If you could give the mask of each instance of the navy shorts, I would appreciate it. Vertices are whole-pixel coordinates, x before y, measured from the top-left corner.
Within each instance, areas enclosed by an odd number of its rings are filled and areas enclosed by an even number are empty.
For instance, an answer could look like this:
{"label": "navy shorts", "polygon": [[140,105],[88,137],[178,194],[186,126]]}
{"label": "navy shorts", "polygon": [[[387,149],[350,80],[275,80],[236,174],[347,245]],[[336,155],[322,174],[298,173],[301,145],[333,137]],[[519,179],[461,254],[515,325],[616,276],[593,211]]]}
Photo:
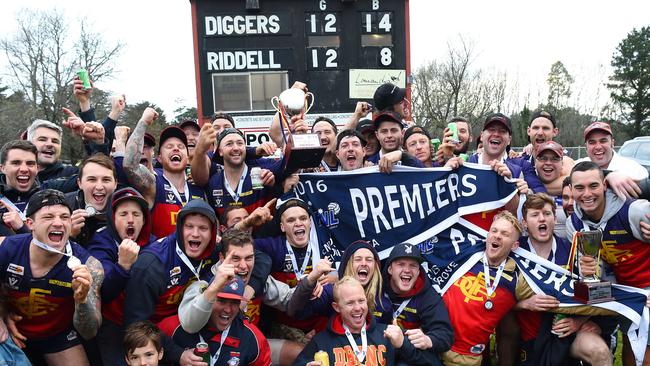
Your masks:
{"label": "navy shorts", "polygon": [[29,354],[41,354],[57,353],[81,344],[81,339],[79,334],[72,328],[69,329],[54,335],[41,339],[30,339],[28,338],[25,352]]}

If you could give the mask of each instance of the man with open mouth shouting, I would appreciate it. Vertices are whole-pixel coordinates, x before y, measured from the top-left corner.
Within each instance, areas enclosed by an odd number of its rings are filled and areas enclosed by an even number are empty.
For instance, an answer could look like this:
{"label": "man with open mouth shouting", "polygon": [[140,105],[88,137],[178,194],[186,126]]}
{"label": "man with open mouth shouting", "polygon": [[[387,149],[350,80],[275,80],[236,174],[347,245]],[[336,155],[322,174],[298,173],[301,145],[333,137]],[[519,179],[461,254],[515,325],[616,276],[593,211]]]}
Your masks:
{"label": "man with open mouth shouting", "polygon": [[190,200],[198,198],[203,199],[204,195],[202,190],[193,184],[187,182],[186,167],[188,163],[187,137],[179,127],[171,126],[164,129],[160,134],[159,141],[158,161],[162,164],[162,169],[155,169],[153,173],[140,163],[146,129],[158,118],[158,114],[153,108],[147,107],[143,113],[141,118],[128,139],[123,165],[128,180],[143,196],[151,209],[152,219],[157,224],[153,226],[153,234],[159,238],[172,234],[176,230],[177,214]]}
{"label": "man with open mouth shouting", "polygon": [[[578,358],[592,365],[611,365],[611,354],[608,347],[599,334],[600,328],[586,317],[568,317],[554,323],[551,329],[548,323],[542,327],[542,322],[551,323],[553,315],[545,312],[558,306],[560,301],[550,295],[536,294],[525,300],[519,301],[515,307],[521,334],[520,344],[522,365],[532,365],[543,356],[534,352],[539,349],[535,346],[537,338],[547,338],[550,332],[546,330],[545,334],[540,334],[541,329],[549,329],[561,338],[572,337],[568,347],[553,347],[553,342],[545,351],[554,353],[558,359],[564,359],[569,352],[572,357]],[[543,193],[539,193],[529,196],[523,206],[523,224],[529,236],[522,236],[519,240],[520,246],[534,254],[561,266],[566,266],[569,261],[571,246],[564,238],[554,234],[554,227],[557,219],[555,215],[556,209],[556,203],[551,197]],[[565,356],[559,356],[564,351]]]}
{"label": "man with open mouth shouting", "polygon": [[47,189],[36,193],[30,198],[26,210],[26,224],[32,232],[28,234],[19,234],[6,238],[0,248],[0,267],[7,270],[0,273],[0,279],[9,289],[9,309],[15,316],[17,332],[12,334],[18,346],[23,347],[29,357],[43,357],[49,365],[59,365],[64,363],[78,365],[90,365],[78,334],[86,340],[95,336],[101,323],[101,312],[100,289],[104,275],[101,264],[79,245],[68,240],[71,228],[71,211],[62,192]]}
{"label": "man with open mouth shouting", "polygon": [[322,364],[313,360],[315,352],[322,351],[327,353],[330,360],[336,360],[337,364],[354,365],[395,365],[399,353],[399,358],[409,365],[440,365],[439,361],[433,352],[417,350],[396,324],[379,324],[369,311],[365,292],[363,287],[357,279],[346,275],[334,285],[334,301],[332,305],[337,313],[331,317],[326,329],[315,335],[300,354],[294,365],[318,366]]}
{"label": "man with open mouth shouting", "polygon": [[[249,233],[236,230],[224,233],[223,245],[219,265],[214,270],[214,277],[208,282],[199,280],[200,292],[195,298],[201,301],[194,301],[190,311],[179,311],[179,315],[166,318],[160,325],[163,332],[172,337],[175,344],[185,348],[191,348],[201,341],[208,343],[213,365],[237,364],[242,365],[270,365],[272,357],[268,342],[255,325],[240,312],[240,306],[245,297],[244,292],[255,262],[253,244]],[[198,317],[189,312],[205,313],[208,321],[194,322]]]}
{"label": "man with open mouth shouting", "polygon": [[122,363],[122,342],[123,334],[122,330],[124,290],[130,277],[130,270],[137,259],[140,248],[144,247],[155,239],[151,234],[151,222],[147,204],[143,197],[135,190],[129,187],[117,191],[108,198],[109,202],[106,209],[107,224],[94,235],[88,244],[87,248],[90,253],[101,262],[105,273],[105,279],[102,290],[103,313],[104,321],[97,336],[100,353],[104,364],[118,365]]}
{"label": "man with open mouth shouting", "polygon": [[440,296],[435,292],[431,290],[431,283],[420,266],[424,260],[417,245],[403,243],[395,246],[392,250],[384,265],[384,282],[385,294],[390,300],[393,310],[392,315],[400,327],[405,331],[405,335],[416,348],[424,350],[430,349],[436,355],[449,350],[453,341],[453,332],[447,310]]}
{"label": "man with open mouth shouting", "polygon": [[[130,272],[131,279],[127,282],[123,321],[125,327],[138,320],[150,320],[155,323],[176,313],[184,291],[191,281],[207,277],[213,264],[218,260],[218,254],[215,250],[218,223],[215,213],[209,205],[200,199],[190,201],[179,213],[176,232],[149,245],[142,249]],[[178,362],[192,356],[190,351],[172,347],[166,344],[164,358],[165,362]]]}

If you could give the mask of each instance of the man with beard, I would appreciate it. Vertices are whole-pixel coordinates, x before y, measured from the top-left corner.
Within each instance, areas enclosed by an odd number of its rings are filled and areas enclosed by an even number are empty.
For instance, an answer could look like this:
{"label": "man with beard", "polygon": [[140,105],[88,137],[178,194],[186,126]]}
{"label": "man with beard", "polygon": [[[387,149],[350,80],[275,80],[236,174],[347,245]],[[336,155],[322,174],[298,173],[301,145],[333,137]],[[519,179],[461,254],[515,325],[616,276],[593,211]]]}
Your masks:
{"label": "man with beard", "polygon": [[114,192],[117,186],[117,179],[115,167],[113,162],[110,158],[103,154],[99,153],[86,158],[79,167],[79,173],[77,180],[79,190],[74,192],[67,193],[66,198],[70,207],[73,208],[71,237],[79,244],[86,247],[92,236],[99,229],[105,226],[107,218],[105,214],[107,204],[109,196]]}
{"label": "man with beard", "polygon": [[471,133],[471,127],[469,123],[469,120],[463,117],[454,117],[448,122],[452,123],[456,123],[458,140],[457,142],[452,141],[452,133],[447,126],[443,133],[443,141],[436,153],[436,161],[440,164],[455,156],[459,156],[461,154],[467,154],[470,144],[473,140]]}
{"label": "man with beard", "polygon": [[[442,356],[443,364],[448,365],[480,365],[482,360],[482,353],[489,344],[489,338],[495,328],[508,313],[516,303],[516,291],[519,284],[515,261],[508,258],[510,251],[516,249],[519,245],[518,239],[522,232],[521,226],[517,220],[510,212],[502,211],[496,215],[488,233],[486,241],[486,249],[482,258],[449,288],[443,296],[454,331],[455,338],[450,351],[445,352]],[[478,295],[469,299],[461,289],[465,286],[482,286]]]}
{"label": "man with beard", "polygon": [[578,160],[578,162],[589,161],[596,163],[602,170],[616,171],[620,172],[636,180],[648,178],[648,170],[635,161],[625,157],[620,156],[614,149],[615,143],[610,125],[604,122],[594,122],[587,127],[584,131],[584,138],[588,157]]}
{"label": "man with beard", "polygon": [[326,148],[320,167],[321,171],[330,172],[340,170],[340,165],[335,154],[336,150],[336,146],[334,144],[338,131],[336,124],[330,119],[326,117],[318,116],[314,122],[311,129],[311,132],[317,134],[320,140],[321,146]]}
{"label": "man with beard", "polygon": [[61,146],[63,131],[61,127],[49,121],[43,120],[35,120],[29,127],[27,131],[27,140],[31,142],[37,147],[38,153],[39,174],[38,175],[40,181],[44,181],[50,179],[72,176],[79,171],[76,167],[69,165],[64,165],[60,160]]}
{"label": "man with beard", "polygon": [[34,362],[34,357],[43,357],[48,365],[89,365],[88,360],[78,335],[88,340],[95,336],[101,323],[101,311],[100,290],[104,275],[101,264],[79,245],[68,240],[71,228],[71,211],[62,192],[46,189],[36,193],[30,198],[26,211],[27,218],[26,223],[32,233],[12,236],[6,239],[0,247],[0,280],[8,285],[10,309],[16,322],[12,335],[18,346],[25,347],[25,352]]}
{"label": "man with beard", "polygon": [[321,363],[314,361],[314,354],[319,351],[323,351],[327,353],[330,360],[336,360],[339,364],[352,365],[362,364],[373,365],[396,365],[398,358],[409,365],[439,365],[440,361],[431,350],[418,350],[413,345],[404,335],[398,326],[394,324],[387,325],[378,323],[369,311],[367,300],[363,287],[360,282],[352,277],[345,276],[334,285],[334,300],[332,304],[337,314],[331,317],[326,329],[315,335],[300,354],[294,365],[317,366]]}
{"label": "man with beard", "polygon": [[344,130],[336,137],[336,156],[339,162],[342,171],[349,171],[362,168],[364,164],[364,149],[366,145],[366,142],[361,135],[355,130]]}
{"label": "man with beard", "polygon": [[[541,110],[533,113],[527,133],[530,144],[524,148],[524,152],[521,157],[534,165],[535,161],[534,155],[536,150],[540,145],[549,141],[553,141],[559,134],[559,130],[556,125],[556,121],[553,115],[549,111]],[[562,176],[568,176],[572,168],[575,163],[573,159],[565,155],[563,150],[562,171]],[[551,189],[549,192],[555,195],[559,195],[559,183],[551,187],[546,187]]]}
{"label": "man with beard", "polygon": [[[280,174],[284,162],[270,159],[261,159],[256,161],[261,169],[260,178],[265,186],[260,189],[252,185],[251,170],[253,166],[246,163],[246,147],[243,132],[233,128],[227,128],[219,133],[217,144],[218,149],[213,159],[218,163],[223,163],[223,169],[212,173],[205,189],[208,194],[208,200],[218,215],[222,215],[226,208],[233,206],[246,208],[249,213],[262,206],[272,198],[271,188],[274,181],[274,174]],[[207,150],[207,146],[197,147],[197,154],[195,159],[207,159],[206,155],[201,152]],[[208,140],[200,140],[198,144],[213,144]],[[204,165],[200,162],[198,166]]]}
{"label": "man with beard", "polygon": [[[556,358],[561,359],[570,356],[580,359],[592,365],[611,365],[612,360],[608,346],[599,335],[601,329],[587,317],[567,317],[554,323],[552,327],[547,324],[552,322],[553,315],[545,312],[555,308],[559,305],[559,301],[554,297],[542,294],[536,294],[525,300],[519,301],[515,307],[518,321],[522,333],[521,356],[523,364],[533,364],[543,356],[535,353],[536,348],[535,343],[537,338],[548,339],[549,334],[538,334],[543,329],[549,329],[561,338],[571,337],[570,347],[563,348],[551,343],[542,352],[553,352]],[[529,196],[523,206],[523,225],[529,236],[522,236],[519,240],[521,247],[540,257],[548,260],[558,265],[567,267],[570,258],[571,244],[562,237],[554,234],[556,203],[551,197],[543,193],[537,193]],[[548,323],[542,327],[542,322]],[[561,352],[567,352],[560,356]]]}
{"label": "man with beard", "polygon": [[152,214],[152,220],[157,223],[153,228],[153,234],[159,238],[172,234],[176,228],[177,215],[181,208],[193,199],[201,199],[205,196],[200,188],[187,182],[185,170],[188,162],[187,151],[187,139],[185,134],[179,127],[171,126],[166,128],[160,133],[158,159],[162,165],[162,169],[156,169],[153,173],[140,163],[143,147],[145,130],[159,117],[157,113],[152,107],[147,107],[128,140],[123,164],[126,175],[132,186],[139,191],[148,203]]}
{"label": "man with beard", "polygon": [[87,246],[89,253],[99,260],[104,268],[105,278],[102,289],[102,297],[104,322],[97,335],[98,344],[103,363],[107,365],[117,365],[122,363],[121,351],[123,303],[124,299],[124,290],[130,277],[130,270],[137,259],[140,248],[145,246],[155,239],[151,234],[151,224],[147,202],[137,191],[129,187],[114,192],[109,198],[110,201],[106,208],[107,224],[95,233]]}
{"label": "man with beard", "polygon": [[243,280],[234,274],[234,268],[230,265],[221,265],[218,269],[213,282],[216,293],[211,306],[211,314],[209,322],[197,332],[188,332],[182,328],[178,316],[167,318],[160,325],[161,330],[173,339],[175,344],[184,348],[191,348],[200,342],[207,343],[211,359],[211,365],[233,365],[266,366],[271,365],[271,353],[268,341],[256,326],[250,323],[239,311],[240,303],[243,298],[245,285]]}
{"label": "man with beard", "polygon": [[431,290],[431,283],[420,266],[424,259],[420,254],[419,246],[404,243],[394,246],[384,265],[384,286],[386,295],[392,304],[392,316],[400,327],[405,331],[405,335],[415,348],[425,350],[430,349],[436,354],[448,351],[453,341],[453,332],[447,310],[440,296],[435,292]]}
{"label": "man with beard", "polygon": [[493,162],[501,163],[505,164],[511,173],[511,177],[515,179],[522,178],[526,181],[532,193],[541,192],[546,192],[545,187],[535,173],[533,166],[528,162],[520,158],[512,159],[508,157],[506,149],[510,144],[512,140],[512,123],[510,118],[500,113],[495,113],[490,115],[486,118],[480,138],[483,143],[483,152],[479,154],[475,154],[470,157],[468,161],[472,163],[477,163],[487,165],[494,164]]}
{"label": "man with beard", "polygon": [[[215,250],[218,223],[214,212],[210,206],[202,200],[197,199],[188,202],[178,214],[178,224],[174,233],[142,249],[130,272],[130,279],[127,284],[123,310],[123,325],[127,326],[136,321],[149,320],[156,323],[165,318],[176,314],[185,289],[190,282],[209,277],[210,269],[217,259],[218,255]],[[200,359],[192,354],[192,350],[173,349],[165,345],[164,360],[182,364]]]}

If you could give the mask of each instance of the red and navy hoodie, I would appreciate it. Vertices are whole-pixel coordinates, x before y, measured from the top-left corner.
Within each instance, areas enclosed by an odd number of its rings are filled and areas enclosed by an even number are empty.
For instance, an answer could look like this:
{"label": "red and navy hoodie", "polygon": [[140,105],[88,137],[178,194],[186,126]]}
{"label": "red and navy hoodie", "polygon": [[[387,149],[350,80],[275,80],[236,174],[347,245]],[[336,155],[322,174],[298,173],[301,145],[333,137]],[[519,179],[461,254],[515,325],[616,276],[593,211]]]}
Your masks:
{"label": "red and navy hoodie", "polygon": [[[31,234],[19,234],[7,237],[0,247],[0,279],[8,289],[9,311],[23,317],[21,321],[16,323],[18,330],[29,339],[37,340],[46,339],[73,327],[73,317],[75,306],[72,287],[72,270],[68,268],[67,263],[68,257],[63,256],[48,273],[39,278],[32,277],[29,253],[30,244],[33,238]],[[90,256],[84,248],[77,244],[71,242],[72,253],[84,264]]]}
{"label": "red and navy hoodie", "polygon": [[103,267],[105,276],[102,286],[102,312],[104,317],[118,324],[122,323],[124,292],[126,286],[131,274],[117,264],[118,260],[118,248],[123,239],[119,236],[115,226],[115,207],[127,200],[135,201],[142,208],[144,223],[135,242],[142,248],[156,239],[151,233],[151,220],[146,201],[137,190],[130,188],[125,188],[114,192],[109,199],[106,215],[108,219],[105,227],[98,230],[87,244],[87,249],[92,256],[99,260]]}
{"label": "red and navy hoodie", "polygon": [[[400,349],[395,349],[390,342],[384,335],[387,325],[377,323],[373,316],[368,316],[366,324],[367,342],[368,348],[363,365],[369,366],[384,366],[397,364],[398,356],[401,361],[409,365],[442,365],[432,350],[417,350],[410,342],[406,336]],[[346,336],[342,323],[342,317],[336,313],[330,320],[326,329],[316,334],[299,355],[292,365],[304,365],[314,360],[314,354],[319,351],[327,352],[331,365],[360,365]],[[353,337],[360,350],[362,343],[360,334],[352,333]]]}
{"label": "red and navy hoodie", "polygon": [[181,259],[176,252],[176,242],[184,252],[184,245],[182,231],[184,218],[191,214],[200,214],[209,218],[213,224],[213,232],[211,241],[201,257],[190,261],[195,268],[201,264],[199,275],[202,279],[207,278],[212,265],[218,261],[218,255],[215,239],[217,231],[217,221],[213,210],[208,204],[201,200],[191,200],[179,213],[179,222],[176,233],[149,244],[140,252],[137,260],[131,269],[131,277],[126,287],[126,296],[124,304],[124,322],[125,326],[140,320],[149,320],[156,323],[167,317],[176,314],[185,289],[191,282],[196,280],[196,276]]}
{"label": "red and navy hoodie", "polygon": [[[213,365],[267,366],[271,364],[271,354],[268,341],[258,328],[247,320],[239,313],[233,320],[217,360],[212,360]],[[162,332],[172,338],[173,342],[184,349],[193,348],[201,341],[201,337],[208,343],[210,354],[214,357],[222,342],[222,332],[210,324],[206,325],[197,333],[190,334],[183,330],[177,315],[163,320],[159,325]]]}

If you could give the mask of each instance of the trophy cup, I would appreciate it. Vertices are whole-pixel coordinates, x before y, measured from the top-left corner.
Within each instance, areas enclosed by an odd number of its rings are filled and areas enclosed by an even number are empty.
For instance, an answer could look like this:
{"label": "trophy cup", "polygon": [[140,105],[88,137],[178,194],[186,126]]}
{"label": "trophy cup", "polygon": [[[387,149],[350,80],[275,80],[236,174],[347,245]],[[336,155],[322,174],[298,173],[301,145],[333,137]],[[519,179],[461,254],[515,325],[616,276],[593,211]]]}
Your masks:
{"label": "trophy cup", "polygon": [[[284,157],[285,155],[285,169],[288,175],[302,168],[309,168],[319,166],[325,152],[325,147],[321,147],[320,140],[317,134],[297,134],[292,131],[290,125],[291,117],[299,115],[303,116],[312,108],[314,101],[314,95],[310,92],[304,93],[301,89],[291,88],[284,91],[278,96],[272,98],[271,103],[279,114],[281,129],[285,144]],[[306,102],[310,98],[310,104]]]}
{"label": "trophy cup", "polygon": [[[585,277],[578,281],[574,281],[574,298],[579,301],[588,304],[600,303],[613,300],[611,293],[611,282],[602,280],[595,275]],[[582,255],[597,257],[602,245],[602,232],[599,230],[577,232],[577,238],[578,248]]]}

